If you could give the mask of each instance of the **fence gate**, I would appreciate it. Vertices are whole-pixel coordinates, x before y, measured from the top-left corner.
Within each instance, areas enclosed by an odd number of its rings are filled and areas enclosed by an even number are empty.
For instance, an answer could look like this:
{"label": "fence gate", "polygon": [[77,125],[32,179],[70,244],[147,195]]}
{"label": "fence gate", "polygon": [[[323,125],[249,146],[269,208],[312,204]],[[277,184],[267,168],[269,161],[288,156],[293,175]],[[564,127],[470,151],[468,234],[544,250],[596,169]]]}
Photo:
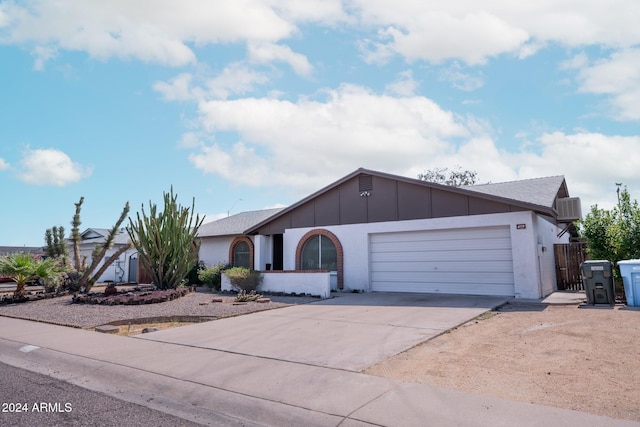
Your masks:
{"label": "fence gate", "polygon": [[580,268],[580,264],[589,258],[586,253],[586,243],[570,243],[568,244],[554,244],[554,251],[556,267],[557,286],[558,290],[574,290],[572,291],[584,290],[584,286],[582,280]]}

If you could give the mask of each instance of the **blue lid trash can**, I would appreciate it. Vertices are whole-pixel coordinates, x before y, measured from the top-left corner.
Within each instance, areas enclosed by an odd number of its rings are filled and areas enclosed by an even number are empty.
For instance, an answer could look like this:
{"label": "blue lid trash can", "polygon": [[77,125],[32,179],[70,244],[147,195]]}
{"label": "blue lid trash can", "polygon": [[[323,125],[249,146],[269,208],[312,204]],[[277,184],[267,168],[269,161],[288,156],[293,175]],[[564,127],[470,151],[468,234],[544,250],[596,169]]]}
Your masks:
{"label": "blue lid trash can", "polygon": [[623,260],[618,262],[618,264],[622,278],[626,297],[627,305],[635,307],[640,306],[640,262],[639,258],[634,260]]}
{"label": "blue lid trash can", "polygon": [[588,305],[604,304],[615,305],[615,294],[613,280],[613,263],[607,260],[587,260],[582,263],[580,267]]}

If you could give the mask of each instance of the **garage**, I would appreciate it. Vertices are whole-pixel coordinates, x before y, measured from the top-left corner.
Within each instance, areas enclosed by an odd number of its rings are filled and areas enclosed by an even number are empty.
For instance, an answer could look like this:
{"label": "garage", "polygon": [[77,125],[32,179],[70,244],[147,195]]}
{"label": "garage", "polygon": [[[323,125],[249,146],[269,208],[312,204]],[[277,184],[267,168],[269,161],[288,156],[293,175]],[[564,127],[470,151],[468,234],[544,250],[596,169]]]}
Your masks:
{"label": "garage", "polygon": [[369,254],[371,290],[386,292],[408,292],[486,295],[502,295],[513,296],[515,293],[512,248],[510,230],[508,226],[485,227],[370,234]]}

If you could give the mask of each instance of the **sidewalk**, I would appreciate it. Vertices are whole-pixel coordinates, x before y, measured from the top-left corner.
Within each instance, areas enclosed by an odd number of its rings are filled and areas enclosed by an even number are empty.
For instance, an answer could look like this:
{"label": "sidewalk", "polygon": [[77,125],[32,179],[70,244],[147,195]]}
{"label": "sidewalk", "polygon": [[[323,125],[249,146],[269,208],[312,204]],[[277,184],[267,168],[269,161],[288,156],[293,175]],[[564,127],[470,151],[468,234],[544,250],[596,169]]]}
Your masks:
{"label": "sidewalk", "polygon": [[80,386],[207,425],[330,426],[357,426],[374,425],[397,426],[539,426],[543,425],[566,426],[640,426],[636,423],[561,409],[512,401],[419,384],[398,382],[349,371],[196,347],[188,344],[179,344],[116,336],[40,323],[0,317],[0,361],[67,381]]}

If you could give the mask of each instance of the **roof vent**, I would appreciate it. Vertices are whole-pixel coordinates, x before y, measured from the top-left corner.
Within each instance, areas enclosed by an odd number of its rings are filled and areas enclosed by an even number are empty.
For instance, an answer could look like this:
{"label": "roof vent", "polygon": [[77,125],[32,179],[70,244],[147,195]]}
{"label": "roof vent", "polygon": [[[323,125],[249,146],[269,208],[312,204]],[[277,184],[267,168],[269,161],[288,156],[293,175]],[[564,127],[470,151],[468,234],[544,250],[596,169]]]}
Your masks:
{"label": "roof vent", "polygon": [[570,197],[568,198],[561,198],[557,199],[556,204],[556,208],[558,213],[557,220],[560,222],[572,222],[580,219],[582,215],[580,198],[576,197]]}
{"label": "roof vent", "polygon": [[373,179],[372,175],[366,175],[364,174],[359,176],[359,188],[360,196],[362,197],[366,197],[370,196],[371,192],[373,189]]}

